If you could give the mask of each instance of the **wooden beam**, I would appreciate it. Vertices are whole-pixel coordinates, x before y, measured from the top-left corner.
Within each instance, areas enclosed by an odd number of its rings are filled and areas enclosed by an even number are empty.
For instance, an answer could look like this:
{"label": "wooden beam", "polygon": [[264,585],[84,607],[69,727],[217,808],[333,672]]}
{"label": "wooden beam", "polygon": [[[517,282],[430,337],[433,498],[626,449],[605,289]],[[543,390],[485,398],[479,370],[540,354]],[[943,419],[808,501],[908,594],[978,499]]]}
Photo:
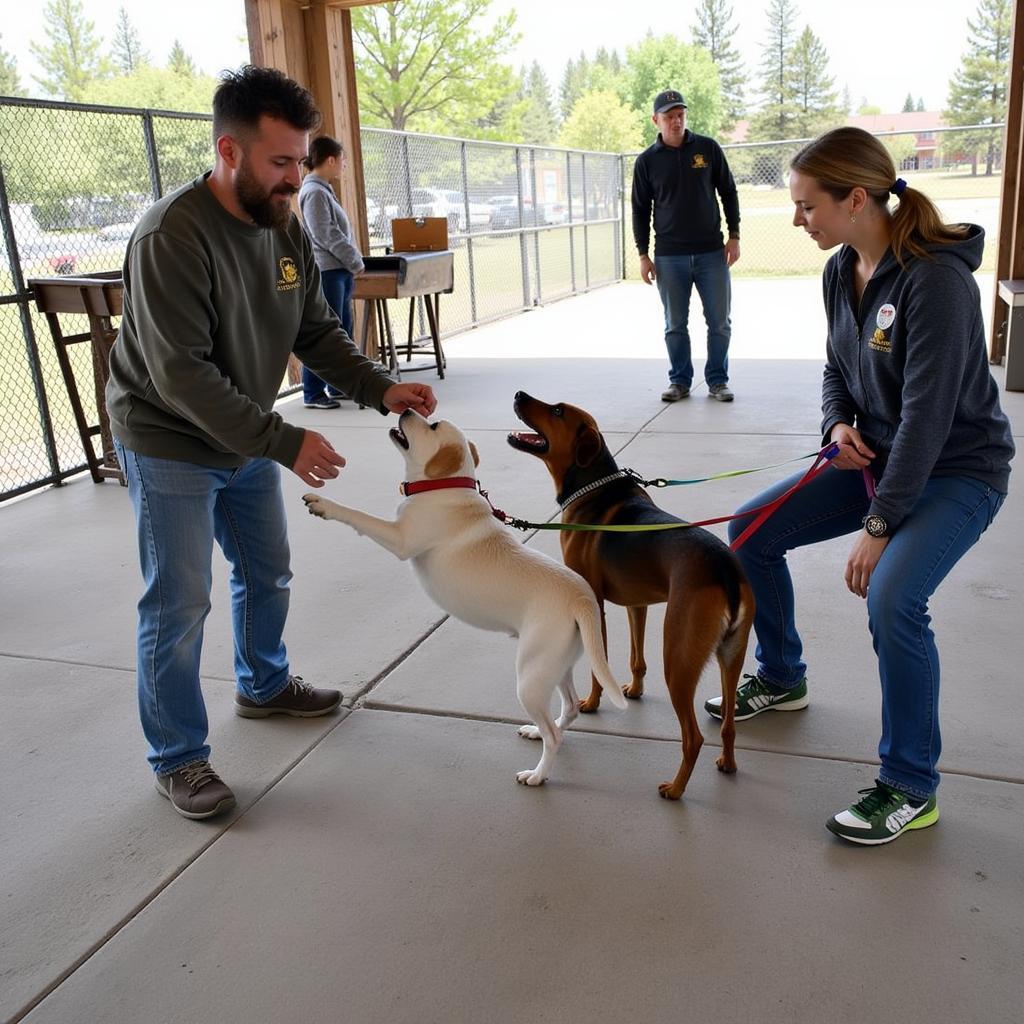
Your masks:
{"label": "wooden beam", "polygon": [[999,209],[999,229],[989,352],[990,363],[1000,364],[1005,354],[1005,340],[1010,309],[999,296],[998,281],[1024,278],[1024,225],[1021,220],[1024,216],[1024,0],[1014,0],[1013,22],[1010,51],[1010,73],[1007,96],[1007,110],[1002,153],[1003,161]]}

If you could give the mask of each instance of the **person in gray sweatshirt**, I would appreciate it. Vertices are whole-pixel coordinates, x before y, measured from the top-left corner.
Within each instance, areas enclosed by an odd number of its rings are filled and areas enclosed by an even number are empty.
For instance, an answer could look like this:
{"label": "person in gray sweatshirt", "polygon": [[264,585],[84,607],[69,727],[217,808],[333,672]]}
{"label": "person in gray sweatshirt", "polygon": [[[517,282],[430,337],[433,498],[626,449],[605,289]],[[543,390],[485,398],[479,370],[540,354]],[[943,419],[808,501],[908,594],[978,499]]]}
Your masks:
{"label": "person in gray sweatshirt", "polygon": [[[329,182],[341,177],[345,170],[346,160],[342,145],[330,136],[322,135],[313,139],[304,162],[309,171],[299,190],[298,201],[305,229],[312,243],[315,261],[319,269],[324,296],[350,338],[353,334],[352,295],[354,279],[364,268],[362,256],[354,241],[350,223]],[[304,405],[308,408],[330,409],[339,407],[338,399],[345,397],[343,393],[332,387],[311,369],[303,364],[302,380]]]}
{"label": "person in gray sweatshirt", "polygon": [[[882,690],[882,726],[877,783],[825,824],[836,836],[860,844],[881,844],[937,822],[939,661],[927,605],[936,588],[991,523],[1005,498],[1014,444],[988,364],[978,286],[973,276],[982,258],[984,231],[975,225],[945,225],[930,199],[898,177],[886,147],[860,128],[841,128],[823,135],[800,151],[791,163],[790,191],[795,206],[794,225],[804,229],[822,250],[842,246],[826,265],[823,282],[828,331],[822,398],[822,442],[839,445],[832,466],[791,498],[737,551],[756,596],[757,675],[747,676],[737,695],[737,721],[771,710],[797,710],[808,706],[806,667],[794,617],[794,594],[785,558],[787,550],[852,533],[857,534],[844,571],[847,589],[865,599]],[[741,514],[778,497],[799,478],[793,476],[749,501]],[[748,515],[730,524],[733,540],[752,520]],[[721,717],[721,697],[705,704],[710,714]]]}

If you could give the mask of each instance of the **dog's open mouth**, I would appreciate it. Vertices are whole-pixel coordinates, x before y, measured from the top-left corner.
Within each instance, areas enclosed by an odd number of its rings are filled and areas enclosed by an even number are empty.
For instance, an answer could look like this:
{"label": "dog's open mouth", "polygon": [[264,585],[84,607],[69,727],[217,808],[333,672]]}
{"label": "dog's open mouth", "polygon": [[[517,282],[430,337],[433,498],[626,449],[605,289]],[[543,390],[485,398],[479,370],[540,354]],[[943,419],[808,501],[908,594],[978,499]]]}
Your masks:
{"label": "dog's open mouth", "polygon": [[510,432],[507,439],[509,444],[516,449],[536,454],[542,454],[548,452],[549,442],[544,436],[538,433],[526,432]]}
{"label": "dog's open mouth", "polygon": [[405,450],[409,450],[409,442],[401,427],[399,420],[399,426],[392,428],[389,432],[389,436],[396,445]]}

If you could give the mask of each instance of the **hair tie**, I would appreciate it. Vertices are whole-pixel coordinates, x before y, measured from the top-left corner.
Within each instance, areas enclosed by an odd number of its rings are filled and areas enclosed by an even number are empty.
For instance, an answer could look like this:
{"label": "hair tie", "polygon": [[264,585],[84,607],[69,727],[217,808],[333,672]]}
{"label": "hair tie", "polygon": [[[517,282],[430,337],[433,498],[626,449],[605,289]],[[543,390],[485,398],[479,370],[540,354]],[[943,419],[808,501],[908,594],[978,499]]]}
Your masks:
{"label": "hair tie", "polygon": [[889,192],[899,197],[907,187],[907,182],[901,178],[897,178],[893,185],[889,187]]}

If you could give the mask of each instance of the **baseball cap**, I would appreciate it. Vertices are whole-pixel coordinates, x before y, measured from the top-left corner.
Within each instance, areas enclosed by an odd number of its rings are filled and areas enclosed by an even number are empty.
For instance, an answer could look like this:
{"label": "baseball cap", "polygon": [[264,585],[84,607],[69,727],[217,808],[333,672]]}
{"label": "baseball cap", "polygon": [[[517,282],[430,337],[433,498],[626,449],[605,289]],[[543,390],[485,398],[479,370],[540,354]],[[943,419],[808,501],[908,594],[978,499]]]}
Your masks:
{"label": "baseball cap", "polygon": [[687,107],[683,96],[677,91],[671,89],[660,92],[655,98],[653,106],[653,114],[659,114],[677,106]]}

